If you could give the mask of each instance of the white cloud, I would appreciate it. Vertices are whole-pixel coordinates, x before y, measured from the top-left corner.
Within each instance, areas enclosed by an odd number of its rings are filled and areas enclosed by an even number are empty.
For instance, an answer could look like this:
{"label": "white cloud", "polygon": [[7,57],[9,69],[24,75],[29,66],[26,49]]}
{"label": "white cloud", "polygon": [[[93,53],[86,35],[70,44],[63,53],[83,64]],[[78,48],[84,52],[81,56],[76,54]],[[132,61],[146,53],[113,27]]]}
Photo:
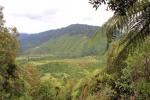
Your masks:
{"label": "white cloud", "polygon": [[105,10],[107,8],[103,6],[101,6],[96,12],[88,2],[88,0],[0,0],[0,5],[1,5],[5,7],[4,12],[5,17],[7,26],[16,26],[20,32],[35,33],[51,29],[54,29],[77,23],[95,25],[101,25],[109,19],[112,15],[113,14]]}

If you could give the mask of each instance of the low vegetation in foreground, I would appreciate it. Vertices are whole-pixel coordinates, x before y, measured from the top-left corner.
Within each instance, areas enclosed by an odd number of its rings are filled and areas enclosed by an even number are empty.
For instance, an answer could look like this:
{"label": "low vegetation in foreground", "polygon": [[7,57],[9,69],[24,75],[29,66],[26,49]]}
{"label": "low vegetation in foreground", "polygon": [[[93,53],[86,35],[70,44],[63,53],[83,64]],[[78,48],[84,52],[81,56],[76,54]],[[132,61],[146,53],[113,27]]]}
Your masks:
{"label": "low vegetation in foreground", "polygon": [[59,59],[47,57],[45,59],[44,57],[40,58],[33,58],[28,59],[28,57],[23,57],[17,58],[18,65],[21,65],[20,69],[24,78],[28,84],[29,87],[28,87],[30,91],[29,94],[31,94],[31,98],[37,100],[39,99],[40,100],[65,100],[68,98],[68,100],[72,99],[76,100],[77,98],[81,98],[80,93],[82,93],[83,89],[82,85],[84,86],[86,82],[92,79],[92,75],[96,75],[106,64],[107,63],[102,63],[105,61],[101,61],[100,62],[99,57],[91,56],[85,56],[87,57],[73,58],[61,58]]}

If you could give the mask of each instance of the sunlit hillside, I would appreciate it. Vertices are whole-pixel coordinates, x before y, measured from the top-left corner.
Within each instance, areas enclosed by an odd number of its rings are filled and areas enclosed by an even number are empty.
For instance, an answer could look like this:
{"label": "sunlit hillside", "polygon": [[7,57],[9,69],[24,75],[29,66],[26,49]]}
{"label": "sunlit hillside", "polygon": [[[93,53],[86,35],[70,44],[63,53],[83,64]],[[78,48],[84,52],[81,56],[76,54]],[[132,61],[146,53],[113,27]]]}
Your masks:
{"label": "sunlit hillside", "polygon": [[[104,50],[105,50],[107,41],[106,40],[106,35],[103,35],[105,34],[101,32],[101,29],[95,26],[85,25],[79,24],[75,24],[67,27],[55,30],[51,30],[49,31],[36,34],[26,35],[28,34],[22,34],[20,35],[21,51],[22,49],[21,54],[26,55],[32,56],[37,55],[50,55],[64,57],[76,57],[94,55],[99,55],[103,54]],[[93,37],[96,32],[97,32],[101,33],[99,37],[98,36],[99,40],[95,43],[91,43],[95,41],[92,41]]]}

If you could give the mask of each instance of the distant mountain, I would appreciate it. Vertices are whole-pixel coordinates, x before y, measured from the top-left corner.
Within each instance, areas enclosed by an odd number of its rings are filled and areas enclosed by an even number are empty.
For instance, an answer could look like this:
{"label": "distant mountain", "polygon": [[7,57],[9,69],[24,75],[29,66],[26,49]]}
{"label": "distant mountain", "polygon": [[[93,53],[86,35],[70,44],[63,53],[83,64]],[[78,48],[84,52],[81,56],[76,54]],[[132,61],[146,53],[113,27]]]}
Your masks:
{"label": "distant mountain", "polygon": [[103,39],[103,44],[101,41],[102,45],[99,47],[103,47],[101,48],[98,47],[100,46],[94,46],[96,47],[90,46],[89,47],[90,42],[89,44],[90,37],[91,38],[95,32],[100,31],[98,26],[94,26],[79,24],[72,24],[70,26],[58,29],[52,30],[50,30],[43,32],[35,34],[20,34],[19,41],[20,39],[21,49],[21,53],[24,54],[32,55],[45,54],[60,56],[79,56],[88,55],[100,52],[101,50],[102,52],[106,44],[104,36],[102,39]]}

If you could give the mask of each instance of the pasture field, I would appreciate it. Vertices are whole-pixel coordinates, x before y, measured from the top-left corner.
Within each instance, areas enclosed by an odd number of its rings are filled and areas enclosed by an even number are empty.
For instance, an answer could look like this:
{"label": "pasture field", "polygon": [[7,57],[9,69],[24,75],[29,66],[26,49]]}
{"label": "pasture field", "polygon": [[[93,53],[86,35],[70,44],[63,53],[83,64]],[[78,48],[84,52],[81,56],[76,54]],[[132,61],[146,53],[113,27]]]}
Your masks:
{"label": "pasture field", "polygon": [[85,56],[87,57],[70,58],[64,58],[48,57],[35,57],[31,58],[27,57],[21,57],[17,58],[18,64],[21,65],[25,66],[30,64],[36,67],[38,70],[41,77],[47,75],[45,74],[50,74],[55,77],[58,78],[81,78],[88,75],[89,74],[96,70],[101,68],[106,65],[105,64],[104,61],[100,60],[99,59],[98,57],[94,56]]}

